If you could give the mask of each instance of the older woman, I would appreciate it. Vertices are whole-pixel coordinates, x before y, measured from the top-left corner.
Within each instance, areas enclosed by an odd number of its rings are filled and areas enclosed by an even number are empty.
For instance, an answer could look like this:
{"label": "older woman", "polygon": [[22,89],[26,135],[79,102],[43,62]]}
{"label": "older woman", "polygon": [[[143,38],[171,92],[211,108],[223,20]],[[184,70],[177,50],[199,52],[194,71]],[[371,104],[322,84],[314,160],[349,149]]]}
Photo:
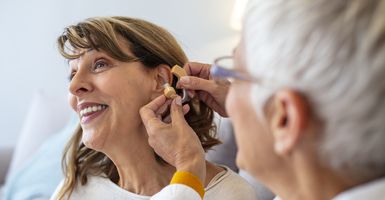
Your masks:
{"label": "older woman", "polygon": [[[69,143],[64,155],[65,179],[51,198],[56,199],[147,199],[168,184],[175,171],[174,167],[168,164],[154,153],[148,142],[148,136],[139,115],[139,109],[144,105],[163,93],[165,83],[175,86],[176,78],[172,79],[169,66],[182,65],[187,62],[187,58],[174,38],[164,29],[146,21],[124,17],[105,17],[103,18],[91,18],[72,26],[67,27],[58,40],[60,53],[69,60],[70,70],[69,101],[74,111],[78,113],[80,120],[80,126]],[[256,199],[255,194],[250,186],[241,178],[226,167],[216,165],[206,162],[205,167],[206,178],[205,183],[206,199]],[[184,107],[185,118],[200,141],[200,146],[206,150],[220,142],[214,138],[213,111],[196,98],[192,98]],[[158,113],[160,118],[166,118],[167,112],[166,106],[164,111]]]}
{"label": "older woman", "polygon": [[[239,167],[246,170],[266,184],[282,199],[336,199],[384,199],[385,195],[385,68],[385,1],[379,0],[352,1],[344,0],[333,1],[321,0],[306,1],[298,0],[251,0],[245,20],[242,39],[234,54],[234,70],[223,69],[226,57],[217,60],[210,71],[209,66],[193,63],[186,66],[194,77],[183,78],[179,83],[182,88],[195,89],[208,100],[207,104],[214,108],[226,109],[234,124],[235,134],[239,149],[237,160]],[[173,126],[159,132],[149,131],[150,140],[163,144],[172,143],[176,146],[165,146],[154,145],[154,149],[176,166],[178,170],[195,173],[202,180],[205,176],[201,165],[186,161],[182,162],[183,154],[178,157],[167,156],[172,152],[184,152],[172,147],[181,147],[186,140],[181,140],[182,136],[194,138],[192,132],[181,128],[189,125],[184,122],[181,105],[174,104]],[[143,120],[153,119],[154,113],[166,100],[159,98],[141,110]],[[233,79],[225,102],[226,91],[218,91],[218,85],[210,77]],[[146,123],[147,130],[157,130],[166,126],[157,120],[151,120]],[[197,159],[203,160],[202,150],[192,149],[187,153]],[[172,188],[177,191],[181,186],[170,185],[158,195],[179,197],[166,192]],[[185,196],[194,196],[193,192],[187,194],[183,192]]]}

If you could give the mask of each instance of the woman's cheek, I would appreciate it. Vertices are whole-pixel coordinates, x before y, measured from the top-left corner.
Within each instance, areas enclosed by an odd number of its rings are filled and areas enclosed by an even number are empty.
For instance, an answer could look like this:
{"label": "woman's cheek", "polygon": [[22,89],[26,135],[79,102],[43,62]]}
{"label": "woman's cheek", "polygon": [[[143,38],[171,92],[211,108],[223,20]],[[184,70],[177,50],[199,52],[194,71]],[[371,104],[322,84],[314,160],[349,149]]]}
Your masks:
{"label": "woman's cheek", "polygon": [[77,101],[75,96],[70,93],[68,95],[68,102],[72,109],[76,112],[77,108]]}

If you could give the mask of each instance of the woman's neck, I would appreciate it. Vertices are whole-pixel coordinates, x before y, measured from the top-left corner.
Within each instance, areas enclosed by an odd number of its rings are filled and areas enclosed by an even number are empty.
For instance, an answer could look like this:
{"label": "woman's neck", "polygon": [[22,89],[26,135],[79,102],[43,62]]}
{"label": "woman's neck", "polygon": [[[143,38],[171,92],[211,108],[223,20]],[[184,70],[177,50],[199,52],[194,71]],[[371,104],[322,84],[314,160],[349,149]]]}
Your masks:
{"label": "woman's neck", "polygon": [[154,151],[149,145],[147,139],[147,134],[144,129],[134,132],[130,132],[130,136],[120,136],[119,139],[112,139],[114,144],[110,144],[107,148],[104,148],[104,152],[113,162],[117,168],[119,176],[119,186],[131,192],[142,195],[150,196],[158,192],[169,183],[174,172],[175,172],[175,168],[167,164],[164,164],[156,161]]}
{"label": "woman's neck", "polygon": [[169,166],[162,166],[158,164],[152,164],[146,165],[138,163],[135,168],[129,167],[118,167],[118,171],[120,179],[118,183],[120,187],[128,191],[138,194],[142,195],[151,196],[158,192],[167,185],[168,185],[175,170],[175,169]]}
{"label": "woman's neck", "polygon": [[[113,162],[117,168],[119,176],[119,186],[128,191],[142,195],[150,196],[158,192],[167,185],[168,185],[175,171],[174,167],[165,163],[161,163],[155,159],[155,154],[153,150],[149,145],[146,131],[144,127],[135,132],[131,132],[129,136],[116,136],[120,139],[114,138],[109,140],[114,142],[105,143],[110,146],[105,147],[103,151]],[[204,185],[207,186],[214,176],[225,169],[214,165],[206,161],[206,179]]]}

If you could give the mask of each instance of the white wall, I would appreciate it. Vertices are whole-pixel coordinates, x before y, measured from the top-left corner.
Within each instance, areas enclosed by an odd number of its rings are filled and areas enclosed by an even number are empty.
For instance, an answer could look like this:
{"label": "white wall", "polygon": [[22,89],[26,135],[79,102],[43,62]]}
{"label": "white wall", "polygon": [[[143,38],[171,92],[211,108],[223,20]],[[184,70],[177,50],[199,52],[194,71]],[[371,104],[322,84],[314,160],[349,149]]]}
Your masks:
{"label": "white wall", "polygon": [[57,53],[55,41],[65,26],[75,23],[88,17],[99,16],[121,15],[142,18],[153,22],[166,28],[174,34],[180,42],[191,60],[198,61],[211,62],[213,58],[225,54],[229,54],[236,43],[238,33],[229,28],[229,20],[234,0],[124,0],[110,0],[106,1],[96,0],[0,0],[0,7],[0,130],[0,144],[14,144],[20,131],[33,94],[39,89],[54,94],[65,94],[67,89],[67,67],[63,58]]}

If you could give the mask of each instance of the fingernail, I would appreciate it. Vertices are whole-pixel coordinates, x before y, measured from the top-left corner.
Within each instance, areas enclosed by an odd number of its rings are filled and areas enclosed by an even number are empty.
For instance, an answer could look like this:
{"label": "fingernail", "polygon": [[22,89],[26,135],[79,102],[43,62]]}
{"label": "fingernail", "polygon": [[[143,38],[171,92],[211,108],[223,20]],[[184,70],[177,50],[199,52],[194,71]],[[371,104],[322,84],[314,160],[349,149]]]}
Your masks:
{"label": "fingernail", "polygon": [[180,78],[179,82],[183,83],[184,84],[189,84],[190,82],[190,81],[189,77],[184,76]]}
{"label": "fingernail", "polygon": [[189,97],[194,98],[194,96],[195,92],[188,90],[190,91],[187,91]]}
{"label": "fingernail", "polygon": [[180,106],[182,105],[182,101],[180,96],[177,96],[175,99],[175,103]]}

